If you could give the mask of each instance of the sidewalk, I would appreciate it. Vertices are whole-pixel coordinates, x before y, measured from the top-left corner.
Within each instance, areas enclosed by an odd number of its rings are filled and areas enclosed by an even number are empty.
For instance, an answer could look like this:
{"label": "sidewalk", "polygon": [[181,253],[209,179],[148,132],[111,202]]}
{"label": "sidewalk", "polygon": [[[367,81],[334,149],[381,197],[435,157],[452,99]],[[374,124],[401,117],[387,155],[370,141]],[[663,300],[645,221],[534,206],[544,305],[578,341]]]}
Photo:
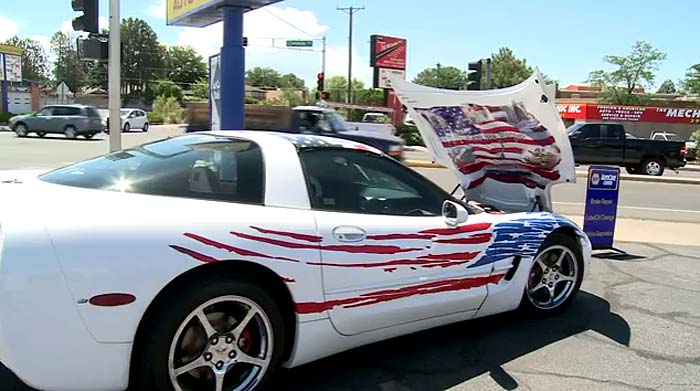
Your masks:
{"label": "sidewalk", "polygon": [[[700,242],[700,224],[677,222],[670,222],[630,219],[622,219],[618,218],[616,222],[615,237],[615,241],[661,244],[684,245],[690,245],[697,246]],[[581,227],[583,226],[583,216],[567,216],[575,222]]]}

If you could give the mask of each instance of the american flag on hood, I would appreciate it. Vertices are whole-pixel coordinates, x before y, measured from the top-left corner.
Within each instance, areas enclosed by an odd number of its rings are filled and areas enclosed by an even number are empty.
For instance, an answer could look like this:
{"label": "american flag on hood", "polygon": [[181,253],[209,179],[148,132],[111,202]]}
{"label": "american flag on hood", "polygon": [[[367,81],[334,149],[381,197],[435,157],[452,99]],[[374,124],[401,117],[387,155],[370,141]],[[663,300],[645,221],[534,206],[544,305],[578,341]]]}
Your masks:
{"label": "american flag on hood", "polygon": [[464,176],[464,181],[469,183],[468,188],[473,189],[489,179],[505,183],[519,183],[531,188],[544,188],[547,184],[560,178],[558,167],[561,160],[561,153],[553,136],[532,114],[528,113],[523,104],[514,102],[510,105],[502,106],[486,106],[474,104],[466,104],[458,106],[442,106],[415,109],[428,122],[458,169]]}

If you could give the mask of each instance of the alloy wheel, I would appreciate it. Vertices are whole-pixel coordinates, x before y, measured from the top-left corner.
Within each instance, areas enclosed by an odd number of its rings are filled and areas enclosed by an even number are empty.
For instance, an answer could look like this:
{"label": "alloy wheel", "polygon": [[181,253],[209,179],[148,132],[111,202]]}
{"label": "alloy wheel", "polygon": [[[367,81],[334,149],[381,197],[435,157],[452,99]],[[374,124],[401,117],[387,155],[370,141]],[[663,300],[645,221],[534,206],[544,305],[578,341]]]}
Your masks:
{"label": "alloy wheel", "polygon": [[570,297],[575,288],[580,272],[576,257],[572,250],[565,246],[555,245],[547,248],[538,255],[534,262],[528,279],[527,290],[527,297],[531,304],[537,308],[544,310],[550,310],[558,307]]}
{"label": "alloy wheel", "polygon": [[226,296],[213,299],[199,306],[187,316],[178,329],[171,343],[168,366],[171,383],[176,391],[202,390],[225,391],[247,391],[252,389],[260,382],[268,368],[272,357],[273,335],[271,323],[264,311],[254,302],[241,296]]}

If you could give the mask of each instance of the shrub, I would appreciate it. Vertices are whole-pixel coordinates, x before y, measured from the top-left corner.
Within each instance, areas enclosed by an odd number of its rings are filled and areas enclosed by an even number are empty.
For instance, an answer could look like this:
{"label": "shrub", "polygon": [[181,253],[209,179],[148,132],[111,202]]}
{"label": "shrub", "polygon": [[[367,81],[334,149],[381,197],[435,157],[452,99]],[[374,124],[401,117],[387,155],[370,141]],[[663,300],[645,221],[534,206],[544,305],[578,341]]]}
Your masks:
{"label": "shrub", "polygon": [[158,96],[155,101],[152,108],[154,115],[159,116],[165,124],[175,124],[182,123],[184,111],[176,97],[170,97]]}
{"label": "shrub", "polygon": [[0,113],[0,124],[4,124],[8,123],[10,118],[16,115],[10,112],[2,112],[4,113]]}
{"label": "shrub", "polygon": [[426,146],[419,131],[417,127],[403,124],[398,127],[397,132],[398,136],[404,139],[404,140],[408,146]]}
{"label": "shrub", "polygon": [[163,124],[164,121],[162,116],[160,114],[153,112],[148,112],[147,114],[148,120],[151,125],[158,125]]}

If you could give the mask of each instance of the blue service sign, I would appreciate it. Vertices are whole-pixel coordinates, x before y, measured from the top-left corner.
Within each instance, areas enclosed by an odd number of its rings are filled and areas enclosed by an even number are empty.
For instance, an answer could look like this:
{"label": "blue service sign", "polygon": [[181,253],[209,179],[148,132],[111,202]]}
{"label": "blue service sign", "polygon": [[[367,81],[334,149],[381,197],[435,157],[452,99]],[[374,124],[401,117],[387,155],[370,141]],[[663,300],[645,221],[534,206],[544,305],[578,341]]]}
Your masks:
{"label": "blue service sign", "polygon": [[618,201],[619,189],[620,171],[619,167],[595,166],[589,167],[584,219],[584,224],[583,229],[591,241],[593,249],[609,249],[613,247],[614,235]]}

